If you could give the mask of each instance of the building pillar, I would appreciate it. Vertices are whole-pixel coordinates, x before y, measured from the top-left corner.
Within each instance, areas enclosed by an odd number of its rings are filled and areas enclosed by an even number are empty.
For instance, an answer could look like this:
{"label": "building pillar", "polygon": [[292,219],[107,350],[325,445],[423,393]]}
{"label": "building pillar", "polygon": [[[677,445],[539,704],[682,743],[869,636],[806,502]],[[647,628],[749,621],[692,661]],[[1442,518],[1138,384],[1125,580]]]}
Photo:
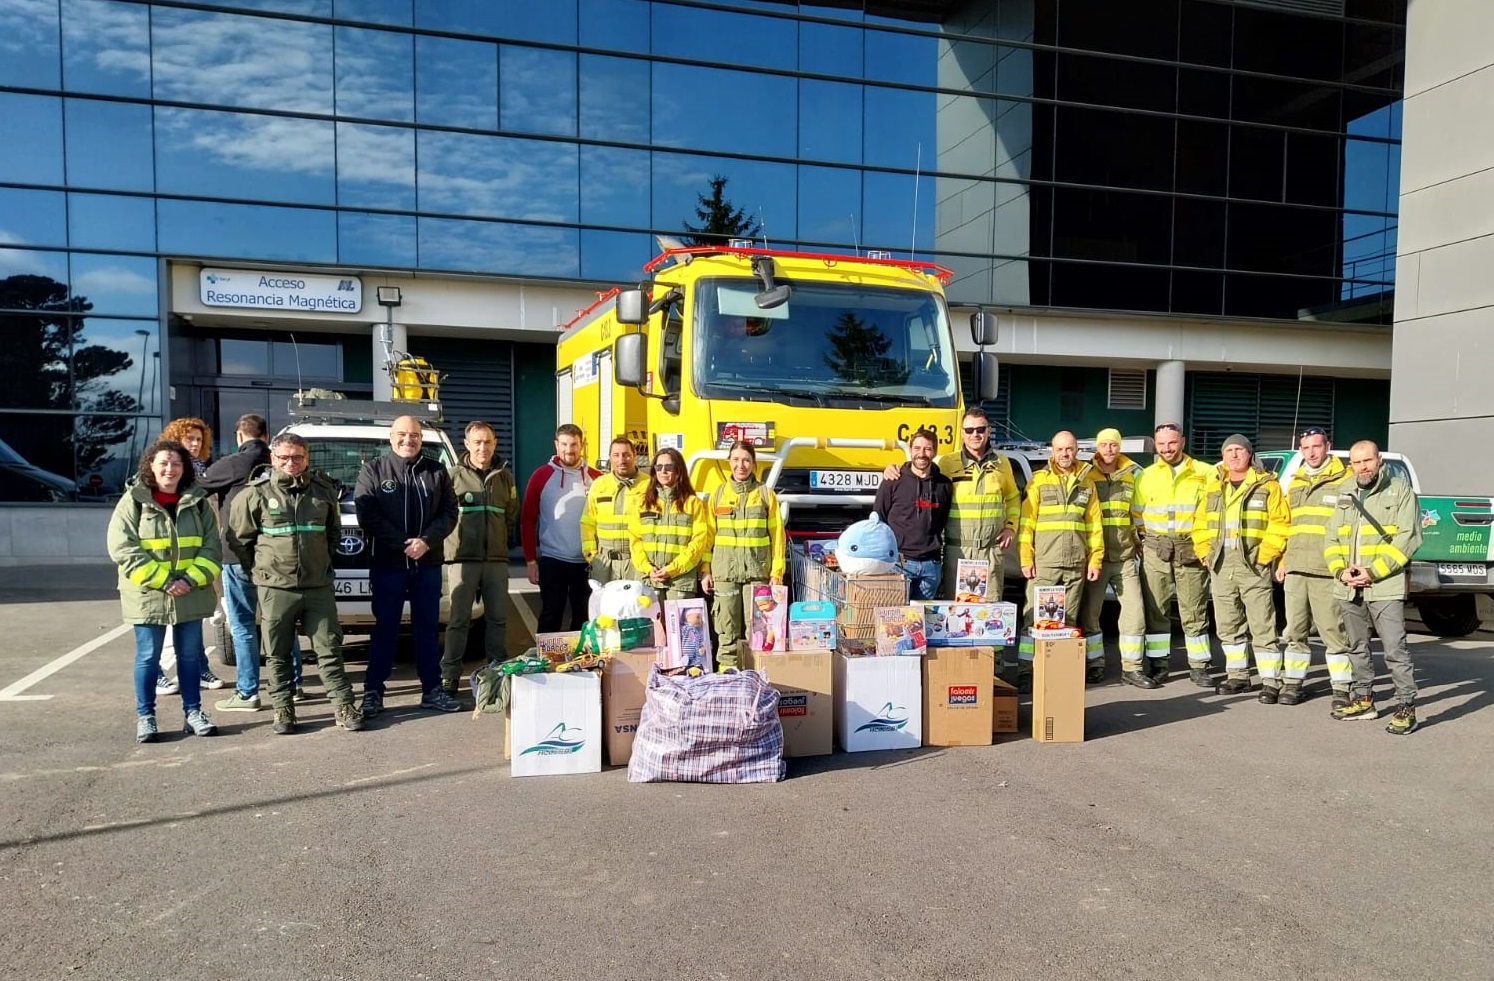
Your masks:
{"label": "building pillar", "polygon": [[1170,421],[1184,427],[1185,397],[1185,362],[1173,360],[1158,363],[1156,371],[1155,413],[1154,425]]}
{"label": "building pillar", "polygon": [[389,330],[393,352],[404,352],[408,350],[408,338],[406,325],[394,323],[392,325],[374,324],[372,334],[373,366],[373,400],[378,401],[390,401],[393,397],[393,385],[386,362],[388,358],[383,342],[386,326]]}

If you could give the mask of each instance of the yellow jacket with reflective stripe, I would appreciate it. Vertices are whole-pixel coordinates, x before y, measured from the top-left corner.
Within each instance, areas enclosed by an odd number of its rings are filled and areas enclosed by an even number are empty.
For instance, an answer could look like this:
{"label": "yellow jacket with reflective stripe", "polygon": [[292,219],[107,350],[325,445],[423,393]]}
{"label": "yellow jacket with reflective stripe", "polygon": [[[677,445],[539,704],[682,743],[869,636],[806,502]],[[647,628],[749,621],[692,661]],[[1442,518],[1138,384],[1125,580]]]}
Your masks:
{"label": "yellow jacket with reflective stripe", "polygon": [[1194,515],[1205,488],[1212,475],[1211,467],[1184,454],[1176,470],[1159,458],[1141,471],[1136,480],[1132,511],[1138,515],[1137,527],[1146,536],[1157,536],[1188,542],[1192,532]]}
{"label": "yellow jacket with reflective stripe", "polygon": [[1135,525],[1136,518],[1132,508],[1136,480],[1142,469],[1124,454],[1119,454],[1115,472],[1107,475],[1091,463],[1089,477],[1099,501],[1104,542],[1104,558],[1110,562],[1131,560],[1135,556],[1137,544]]}
{"label": "yellow jacket with reflective stripe", "polygon": [[[118,584],[125,623],[165,625],[203,619],[212,615],[218,601],[211,584],[221,571],[221,545],[216,518],[206,497],[194,485],[182,493],[174,517],[153,499],[150,489],[133,481],[116,505],[107,530],[107,552],[119,568]],[[185,596],[171,597],[164,591],[172,577],[183,576],[194,586]]]}
{"label": "yellow jacket with reflective stripe", "polygon": [[1310,476],[1304,466],[1295,472],[1286,492],[1291,513],[1291,522],[1282,566],[1289,572],[1323,576],[1330,575],[1323,552],[1325,528],[1335,509],[1340,491],[1339,484],[1350,474],[1341,459],[1329,455],[1320,474]]}
{"label": "yellow jacket with reflective stripe", "polygon": [[1249,563],[1261,566],[1269,565],[1283,553],[1291,521],[1290,509],[1277,481],[1270,473],[1252,468],[1237,488],[1230,483],[1224,464],[1219,464],[1194,514],[1192,538],[1195,555],[1210,569],[1217,570],[1227,547],[1237,543]]}
{"label": "yellow jacket with reflective stripe", "polygon": [[630,548],[628,533],[629,514],[637,509],[647,484],[647,478],[639,473],[625,480],[609,472],[595,478],[588,492],[580,521],[582,551],[587,562],[591,562],[603,547],[626,555]]}
{"label": "yellow jacket with reflective stripe", "polygon": [[754,477],[745,483],[732,480],[717,487],[706,510],[713,542],[711,557],[702,569],[718,579],[740,582],[764,581],[773,578],[782,580],[785,570],[785,542],[783,522],[776,495]]}
{"label": "yellow jacket with reflective stripe", "polygon": [[935,462],[940,472],[949,477],[953,484],[953,495],[945,532],[946,542],[977,547],[989,546],[1003,530],[1017,531],[1020,519],[1020,496],[1007,458],[991,450],[979,461],[974,460],[962,449],[939,457]]}
{"label": "yellow jacket with reflective stripe", "polygon": [[683,501],[683,510],[676,507],[668,489],[660,488],[659,503],[664,510],[644,508],[641,496],[638,507],[629,515],[629,534],[631,558],[640,575],[646,576],[656,569],[662,569],[670,579],[691,573],[702,564],[711,546],[711,536],[705,505],[698,497],[691,495]]}
{"label": "yellow jacket with reflective stripe", "polygon": [[[1329,520],[1325,536],[1324,554],[1330,574],[1336,578],[1351,564],[1357,564],[1369,571],[1373,583],[1362,591],[1363,598],[1371,602],[1403,599],[1406,594],[1406,578],[1402,573],[1419,546],[1422,538],[1417,496],[1406,482],[1383,468],[1370,488],[1360,488],[1352,475],[1343,482],[1334,513]],[[1334,591],[1339,598],[1351,598],[1355,590],[1336,581]],[[1384,534],[1355,507],[1355,500],[1380,524]]]}
{"label": "yellow jacket with reflective stripe", "polygon": [[1104,542],[1099,501],[1088,475],[1089,464],[1077,464],[1070,474],[1060,474],[1053,470],[1051,464],[1035,473],[1028,485],[1022,505],[1018,539],[1020,564],[1024,567],[1078,569],[1102,567],[1104,559]]}

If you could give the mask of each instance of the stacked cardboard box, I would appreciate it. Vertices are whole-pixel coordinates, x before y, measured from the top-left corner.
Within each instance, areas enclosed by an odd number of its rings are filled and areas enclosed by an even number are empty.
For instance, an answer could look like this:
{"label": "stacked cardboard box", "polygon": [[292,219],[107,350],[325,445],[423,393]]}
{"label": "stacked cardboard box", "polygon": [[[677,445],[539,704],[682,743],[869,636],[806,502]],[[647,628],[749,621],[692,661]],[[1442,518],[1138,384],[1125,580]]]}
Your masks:
{"label": "stacked cardboard box", "polygon": [[1082,742],[1084,737],[1085,642],[1082,638],[1039,640],[1035,641],[1032,714],[1033,738],[1041,742]]}
{"label": "stacked cardboard box", "polygon": [[602,675],[602,709],[607,763],[612,766],[626,765],[631,757],[631,751],[645,698],[648,678],[656,657],[656,651],[650,647],[613,654],[606,663]]}
{"label": "stacked cardboard box", "polygon": [[1015,687],[997,677],[993,681],[993,696],[992,700],[993,714],[993,733],[998,734],[1018,732],[1018,692]]}
{"label": "stacked cardboard box", "polygon": [[778,713],[783,730],[785,758],[824,755],[832,752],[834,711],[833,660],[836,655],[830,651],[813,651],[778,653],[749,652],[745,654],[744,667],[761,672],[779,693]]}
{"label": "stacked cardboard box", "polygon": [[996,651],[991,647],[931,649],[922,660],[923,710],[922,743],[929,746],[971,746],[992,744],[991,705]]}
{"label": "stacked cardboard box", "polygon": [[922,744],[922,659],[910,657],[861,657],[838,654],[834,657],[835,723],[838,743],[845,752],[915,748]]}

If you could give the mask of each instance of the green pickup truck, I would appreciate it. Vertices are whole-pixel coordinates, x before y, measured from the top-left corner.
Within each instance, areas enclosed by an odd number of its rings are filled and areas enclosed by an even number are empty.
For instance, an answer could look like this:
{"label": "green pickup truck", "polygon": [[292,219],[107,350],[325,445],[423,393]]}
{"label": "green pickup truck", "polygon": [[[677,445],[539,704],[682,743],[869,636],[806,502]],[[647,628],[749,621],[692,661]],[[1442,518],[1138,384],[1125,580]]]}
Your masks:
{"label": "green pickup truck", "polygon": [[[1384,465],[1407,480],[1418,495],[1423,544],[1413,556],[1408,572],[1408,600],[1414,603],[1428,632],[1445,637],[1463,637],[1480,628],[1476,597],[1480,594],[1494,595],[1494,498],[1435,496],[1423,494],[1412,462],[1402,454],[1384,452]],[[1265,451],[1257,454],[1265,467],[1275,473],[1285,488],[1301,464],[1301,454],[1295,451]],[[1332,454],[1347,462],[1348,451],[1334,450]]]}

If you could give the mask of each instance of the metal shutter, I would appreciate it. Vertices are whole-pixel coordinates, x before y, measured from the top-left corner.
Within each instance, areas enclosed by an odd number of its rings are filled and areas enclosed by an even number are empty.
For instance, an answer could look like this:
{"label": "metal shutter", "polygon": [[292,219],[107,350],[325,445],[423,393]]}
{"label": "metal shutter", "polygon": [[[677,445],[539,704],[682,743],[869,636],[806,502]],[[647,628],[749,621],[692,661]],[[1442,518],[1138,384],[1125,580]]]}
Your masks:
{"label": "metal shutter", "polygon": [[1147,406],[1147,371],[1143,369],[1124,369],[1110,368],[1108,372],[1108,397],[1107,404],[1109,409],[1121,409],[1144,410]]}
{"label": "metal shutter", "polygon": [[1295,433],[1308,426],[1322,426],[1331,432],[1337,383],[1334,378],[1230,373],[1193,373],[1188,376],[1188,443],[1195,456],[1210,459],[1217,455],[1223,439],[1238,432],[1251,439],[1258,450],[1295,447]]}
{"label": "metal shutter", "polygon": [[514,453],[513,346],[508,341],[419,337],[410,339],[411,353],[425,358],[446,375],[440,391],[445,420],[443,426],[461,452],[461,442],[465,426],[473,420],[482,419],[494,427],[498,443],[498,458],[511,461]]}

